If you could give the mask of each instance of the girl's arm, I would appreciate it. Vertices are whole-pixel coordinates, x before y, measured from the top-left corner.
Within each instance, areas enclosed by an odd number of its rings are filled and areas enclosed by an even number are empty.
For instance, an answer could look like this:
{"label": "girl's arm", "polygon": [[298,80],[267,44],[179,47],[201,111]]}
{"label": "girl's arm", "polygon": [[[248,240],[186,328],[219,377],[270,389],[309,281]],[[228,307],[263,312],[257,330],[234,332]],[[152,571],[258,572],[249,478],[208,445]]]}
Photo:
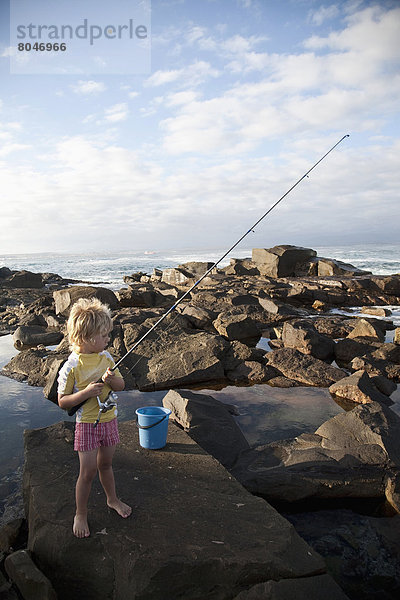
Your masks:
{"label": "girl's arm", "polygon": [[85,401],[89,398],[94,396],[95,397],[100,395],[104,384],[96,382],[91,382],[85,389],[74,393],[65,395],[63,394],[58,394],[58,403],[60,407],[67,410]]}

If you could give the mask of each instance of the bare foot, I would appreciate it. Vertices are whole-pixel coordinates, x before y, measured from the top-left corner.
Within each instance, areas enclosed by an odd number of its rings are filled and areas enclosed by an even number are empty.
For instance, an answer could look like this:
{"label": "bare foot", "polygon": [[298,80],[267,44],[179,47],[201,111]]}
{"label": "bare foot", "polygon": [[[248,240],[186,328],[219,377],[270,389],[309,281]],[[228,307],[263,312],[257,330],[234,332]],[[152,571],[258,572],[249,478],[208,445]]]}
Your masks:
{"label": "bare foot", "polygon": [[126,518],[130,516],[132,511],[132,508],[123,502],[118,499],[117,499],[113,502],[107,503],[109,507],[110,508],[114,509],[121,517]]}
{"label": "bare foot", "polygon": [[79,515],[75,515],[74,521],[73,524],[73,532],[76,537],[81,538],[85,538],[90,536],[90,532],[88,524],[87,519],[85,516]]}

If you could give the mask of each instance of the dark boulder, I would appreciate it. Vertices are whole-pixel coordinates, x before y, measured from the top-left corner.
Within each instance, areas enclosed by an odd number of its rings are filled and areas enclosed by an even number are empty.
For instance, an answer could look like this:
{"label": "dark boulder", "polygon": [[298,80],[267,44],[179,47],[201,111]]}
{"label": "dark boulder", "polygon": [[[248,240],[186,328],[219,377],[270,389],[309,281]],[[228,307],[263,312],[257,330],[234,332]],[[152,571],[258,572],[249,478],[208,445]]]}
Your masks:
{"label": "dark boulder", "polygon": [[264,383],[276,377],[277,373],[276,369],[268,365],[262,364],[256,361],[243,361],[233,369],[226,372],[226,375],[230,382],[237,384],[249,383],[251,384]]}
{"label": "dark boulder", "polygon": [[304,248],[288,245],[282,245],[267,249],[256,248],[252,250],[252,260],[261,274],[273,278],[294,276],[304,271],[304,263],[306,263],[317,254],[314,250],[308,248]]}
{"label": "dark boulder", "polygon": [[4,526],[0,527],[0,554],[3,553],[8,554],[18,547],[19,540],[24,536],[24,529],[26,524],[24,518],[18,518],[6,523]]}
{"label": "dark boulder", "polygon": [[357,357],[363,356],[371,353],[381,345],[377,342],[372,342],[363,338],[345,338],[337,341],[334,348],[335,354],[335,360],[340,367],[350,368],[352,360]]}
{"label": "dark boulder", "polygon": [[47,328],[48,324],[43,314],[33,313],[29,312],[20,319],[19,324],[21,326],[31,327],[34,326],[38,326],[42,328]]}
{"label": "dark boulder", "polygon": [[215,330],[222,336],[230,340],[234,340],[245,341],[260,337],[261,332],[260,327],[256,319],[247,313],[247,311],[243,312],[233,310],[220,313],[217,318],[213,323]]}
{"label": "dark boulder", "polygon": [[204,329],[212,327],[212,323],[215,319],[217,315],[216,313],[212,311],[201,307],[190,304],[185,306],[182,313],[194,327],[200,329]]}
{"label": "dark boulder", "polygon": [[353,320],[346,317],[336,316],[324,316],[313,319],[313,323],[315,328],[319,333],[327,336],[333,339],[345,338],[352,330],[354,326],[353,324]]}
{"label": "dark boulder", "polygon": [[192,261],[179,265],[178,268],[188,272],[197,280],[207,272],[215,264],[212,262],[204,262]]}
{"label": "dark boulder", "polygon": [[241,451],[250,447],[233,417],[231,407],[217,400],[210,395],[196,393],[186,390],[170,390],[163,400],[163,405],[172,411],[171,417],[205,450],[220,461],[227,469],[234,465]]}
{"label": "dark boulder", "polygon": [[87,286],[75,286],[53,292],[53,296],[55,304],[55,311],[56,315],[60,314],[64,315],[68,315],[73,304],[80,298],[90,298],[94,297],[99,299],[103,303],[109,306],[110,309],[113,310],[119,307],[119,301],[113,291],[107,288]]}
{"label": "dark boulder", "polygon": [[356,372],[349,376],[342,379],[329,387],[330,393],[341,398],[347,399],[357,403],[366,404],[364,403],[379,402],[389,405],[394,403],[384,394],[375,387],[367,372],[362,370]]}
{"label": "dark boulder", "polygon": [[136,272],[129,275],[124,276],[123,279],[124,283],[131,285],[135,283],[136,282],[140,282],[140,281],[143,276],[147,276],[146,272],[139,271],[141,272]]}
{"label": "dark boulder", "polygon": [[62,333],[58,331],[52,331],[44,327],[38,326],[26,326],[24,325],[17,328],[13,335],[14,346],[19,350],[26,349],[30,347],[35,347],[39,345],[50,346],[59,344],[64,337]]}
{"label": "dark boulder", "polygon": [[397,386],[393,381],[382,375],[374,375],[370,377],[371,381],[376,388],[386,396],[392,396],[390,395],[397,390]]}
{"label": "dark boulder", "polygon": [[24,598],[28,599],[47,600],[57,600],[57,596],[55,591],[49,580],[39,569],[33,561],[28,550],[20,550],[7,556],[5,563],[5,568],[8,575],[18,588]]}
{"label": "dark boulder", "polygon": [[127,289],[121,289],[118,293],[119,302],[121,307],[140,307],[144,308],[159,307],[169,307],[173,305],[176,300],[174,296],[168,296],[155,290],[150,286],[145,287],[140,284],[137,286],[131,286]]}
{"label": "dark boulder", "polygon": [[25,350],[19,353],[9,361],[9,363],[2,368],[1,374],[19,381],[27,381],[28,385],[39,386],[44,386],[46,382],[47,368],[45,359],[49,353],[49,350],[35,348],[33,349]]}
{"label": "dark boulder", "polygon": [[12,271],[7,267],[1,267],[0,270],[0,279],[5,279],[9,278],[12,274]]}
{"label": "dark boulder", "polygon": [[350,276],[370,274],[372,273],[369,271],[359,269],[348,263],[337,260],[322,257],[318,257],[317,262],[317,272],[318,276],[322,277],[335,276]]}
{"label": "dark boulder", "polygon": [[272,366],[280,372],[283,376],[301,383],[307,385],[322,387],[328,387],[346,376],[345,372],[309,355],[306,355],[296,349],[288,348],[273,350],[266,355],[266,361],[268,365]]}
{"label": "dark boulder", "polygon": [[252,347],[233,339],[223,357],[224,368],[227,372],[235,369],[244,361],[255,361],[264,364],[265,362],[264,358],[266,353],[263,349]]}
{"label": "dark boulder", "polygon": [[370,320],[362,319],[357,319],[354,329],[348,334],[348,339],[357,338],[366,338],[381,342],[384,342],[385,336],[385,330],[383,322],[374,322]]}
{"label": "dark boulder", "polygon": [[261,291],[258,297],[258,301],[263,310],[272,315],[282,316],[293,315],[298,315],[299,313],[298,309],[288,304],[283,303],[276,300],[262,292]]}
{"label": "dark boulder", "polygon": [[35,273],[25,270],[14,272],[7,278],[3,280],[2,283],[3,286],[13,288],[26,288],[39,289],[44,287],[41,273]]}
{"label": "dark boulder", "polygon": [[[161,344],[158,337],[149,341],[145,340],[129,358],[126,364],[128,368],[132,368],[132,375],[136,382],[136,386],[143,391],[159,390],[203,383],[218,383],[226,380],[222,358],[230,346],[224,338],[203,331],[193,330],[180,331],[175,334],[169,329],[167,341]],[[126,348],[130,346],[129,339],[133,329],[124,327],[125,343]],[[148,328],[144,328],[138,332],[144,332]]]}
{"label": "dark boulder", "polygon": [[371,357],[388,361],[398,365],[400,365],[400,346],[394,343],[384,343],[377,348],[371,353]]}
{"label": "dark boulder", "polygon": [[182,268],[168,268],[163,270],[161,281],[174,286],[182,286],[187,285],[194,282],[194,275],[186,269]]}
{"label": "dark boulder", "polygon": [[294,321],[285,322],[283,326],[282,339],[285,347],[290,348],[295,348],[306,354],[322,360],[332,360],[334,356],[334,343],[332,339],[318,332],[310,321],[303,319],[299,319]]}
{"label": "dark boulder", "polygon": [[376,358],[370,354],[363,356],[355,357],[351,362],[351,367],[353,371],[364,370],[371,376],[377,376],[381,375],[398,383],[400,382],[400,365],[397,365],[385,359]]}
{"label": "dark boulder", "polygon": [[371,282],[373,282],[377,288],[379,288],[383,293],[391,296],[400,297],[400,274],[394,274],[396,275],[382,276],[371,276]]}
{"label": "dark boulder", "polygon": [[227,275],[252,276],[256,276],[260,274],[256,266],[251,259],[247,258],[243,259],[239,259],[231,258],[229,266],[222,268],[223,272]]}

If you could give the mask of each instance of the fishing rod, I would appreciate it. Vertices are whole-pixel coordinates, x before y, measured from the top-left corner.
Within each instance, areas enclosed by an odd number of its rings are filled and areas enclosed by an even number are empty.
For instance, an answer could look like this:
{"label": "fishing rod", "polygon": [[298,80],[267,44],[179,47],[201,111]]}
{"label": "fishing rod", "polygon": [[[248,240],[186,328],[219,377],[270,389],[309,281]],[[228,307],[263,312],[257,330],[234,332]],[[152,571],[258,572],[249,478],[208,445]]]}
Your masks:
{"label": "fishing rod", "polygon": [[[296,186],[304,179],[346,138],[350,135],[346,134],[333,146],[300,178],[249,228],[213,265],[176,301],[174,305],[169,308],[144,335],[143,334],[126,353],[110,370],[115,371],[137,347],[156,329],[199,284],[212,272],[223,259],[229,255],[231,251],[239,245],[260,223],[263,219],[269,215],[280,202],[291,193]],[[99,412],[105,412],[115,406],[114,400],[107,401],[112,397],[112,391],[103,404],[104,406]],[[73,408],[68,411],[68,415],[73,415],[83,403]]]}

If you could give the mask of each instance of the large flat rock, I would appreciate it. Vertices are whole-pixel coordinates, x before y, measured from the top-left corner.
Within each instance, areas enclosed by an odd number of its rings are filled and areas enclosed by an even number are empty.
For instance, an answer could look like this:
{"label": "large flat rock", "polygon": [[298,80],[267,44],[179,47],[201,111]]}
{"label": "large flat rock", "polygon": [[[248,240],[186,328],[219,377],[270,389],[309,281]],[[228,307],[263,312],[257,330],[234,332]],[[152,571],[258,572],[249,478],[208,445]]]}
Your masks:
{"label": "large flat rock", "polygon": [[376,402],[361,404],[350,411],[340,413],[322,424],[314,433],[304,433],[294,438],[276,441],[243,451],[231,471],[246,488],[253,493],[261,495],[271,502],[296,502],[315,499],[350,498],[386,498],[397,512],[399,503],[400,431],[400,417],[389,408]]}
{"label": "large flat rock", "polygon": [[[204,451],[182,430],[170,422],[167,446],[155,452],[139,447],[137,428],[133,422],[120,423],[121,442],[115,455],[114,468],[120,497],[133,506],[133,516],[125,520],[106,508],[104,495],[99,484],[95,481],[89,503],[91,537],[83,540],[74,537],[71,528],[74,511],[74,487],[78,469],[78,460],[72,448],[73,424],[64,422],[42,429],[27,431],[25,437],[24,493],[29,529],[29,548],[36,563],[52,583],[60,600],[74,598],[128,600],[228,600],[262,582],[290,580],[292,590],[298,579],[300,588],[305,577],[316,581],[316,592],[309,594],[308,598],[319,598],[319,576],[326,572],[324,561],[296,532],[292,525],[262,499],[252,496],[213,458]],[[329,597],[329,585],[338,593],[335,583],[328,576],[324,594]]]}

